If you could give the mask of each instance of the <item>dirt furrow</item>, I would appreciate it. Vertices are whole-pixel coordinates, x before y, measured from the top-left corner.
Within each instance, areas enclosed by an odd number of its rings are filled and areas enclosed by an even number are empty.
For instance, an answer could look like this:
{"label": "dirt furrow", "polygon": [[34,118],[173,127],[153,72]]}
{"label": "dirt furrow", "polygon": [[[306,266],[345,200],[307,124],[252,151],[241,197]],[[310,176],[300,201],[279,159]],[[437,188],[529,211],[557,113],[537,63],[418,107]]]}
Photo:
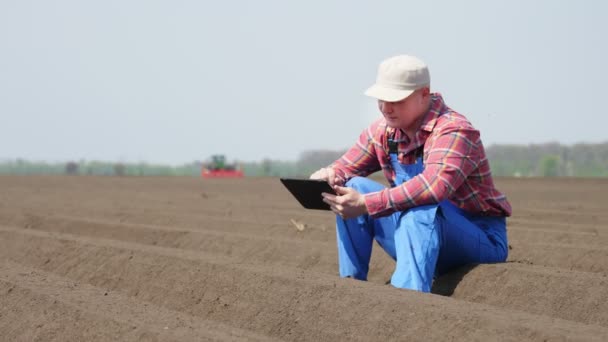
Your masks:
{"label": "dirt furrow", "polygon": [[[306,239],[321,241],[327,240],[326,230],[333,233],[335,225],[334,218],[325,214],[325,218],[313,217],[301,213],[298,215],[286,216],[281,219],[271,218],[264,220],[254,220],[250,218],[234,216],[228,217],[211,217],[198,214],[184,215],[177,215],[170,213],[154,213],[136,214],[123,211],[90,211],[79,208],[78,215],[74,215],[74,210],[69,210],[42,208],[28,208],[24,209],[4,208],[0,207],[0,222],[10,225],[26,226],[40,224],[46,219],[55,220],[59,219],[89,221],[94,224],[124,224],[132,226],[174,228],[184,230],[210,230],[231,233],[237,233],[241,232],[269,236],[274,236],[292,238],[300,238],[306,236]],[[305,231],[297,231],[294,221],[305,225]]]}
{"label": "dirt furrow", "polygon": [[[213,321],[207,321],[178,312],[161,308],[125,295],[78,282],[15,263],[6,261],[0,264],[0,287],[8,288],[5,305],[2,310],[16,314],[9,302],[33,301],[37,303],[36,308],[51,311],[50,315],[57,316],[72,312],[82,313],[76,317],[71,317],[75,327],[85,327],[85,331],[98,329],[109,324],[116,326],[114,336],[94,335],[89,331],[87,336],[76,336],[77,331],[63,331],[62,334],[70,334],[70,338],[82,337],[83,340],[139,340],[146,338],[177,341],[190,340],[223,341],[262,341],[273,340],[268,336],[259,335]],[[31,340],[44,339],[45,331],[34,331],[35,335]],[[36,317],[40,312],[33,314],[20,312],[27,318],[45,320]],[[57,340],[65,340],[66,336],[52,336]],[[41,302],[48,304],[52,305],[37,305]],[[14,329],[24,331],[29,329]],[[52,324],[58,326],[56,322]]]}
{"label": "dirt furrow", "polygon": [[465,267],[439,278],[434,287],[434,292],[472,302],[481,303],[538,314],[551,316],[587,324],[595,324],[608,327],[608,276],[589,272],[567,271],[563,269],[511,263],[491,264]]}
{"label": "dirt furrow", "polygon": [[[185,250],[200,251],[210,254],[229,257],[237,262],[264,263],[289,266],[304,269],[314,269],[319,272],[334,273],[337,268],[336,260],[335,241],[310,241],[303,238],[297,238],[275,237],[267,235],[258,235],[247,233],[224,233],[214,230],[204,230],[169,228],[157,226],[121,224],[111,224],[105,222],[48,217],[29,220],[25,229],[51,232],[66,233],[87,238],[100,238],[155,246],[176,248]],[[293,236],[297,234],[295,227],[290,229],[294,231]]]}
{"label": "dirt furrow", "polygon": [[119,322],[113,319],[96,315],[89,310],[85,311],[80,308],[69,305],[55,297],[47,296],[33,291],[15,282],[7,282],[4,272],[0,277],[0,329],[3,341],[108,341],[114,340],[137,341],[146,336],[154,337],[143,329],[139,329],[124,322]]}
{"label": "dirt furrow", "polygon": [[[271,263],[284,262],[288,265],[330,273],[336,269],[335,235],[325,227],[308,226],[304,231],[298,231],[294,225],[269,228],[266,234],[255,234],[246,229],[228,229],[224,233],[219,226],[207,230],[207,225],[195,228],[125,223],[85,218],[57,216],[41,216],[29,214],[25,219],[12,221],[28,228],[69,233],[86,236],[108,238],[161,246],[206,251],[254,261]],[[519,230],[514,228],[509,234],[511,247],[509,260],[521,263],[558,267],[575,270],[608,273],[608,252],[605,239],[594,234],[557,232],[549,233],[532,229]],[[376,281],[378,273],[383,278],[388,279],[392,263],[383,261],[381,256],[373,259],[382,261],[378,270],[373,267],[369,280]],[[556,255],[552,250],[564,251]],[[377,256],[383,252],[373,251]],[[225,227],[231,226],[228,220]],[[533,243],[528,241],[543,241]]]}
{"label": "dirt furrow", "polygon": [[599,224],[590,224],[578,222],[574,223],[554,222],[548,222],[544,220],[534,219],[510,218],[508,221],[508,225],[509,229],[521,229],[545,231],[549,233],[553,232],[557,233],[560,232],[564,233],[566,232],[575,234],[579,233],[583,234],[604,235],[608,235],[608,224],[601,225]]}
{"label": "dirt furrow", "polygon": [[[467,304],[467,313],[478,312],[463,319],[457,309],[461,304],[434,296],[367,283],[341,280],[331,276],[285,268],[279,269],[257,265],[234,264],[226,258],[217,259],[197,253],[126,243],[116,244],[112,241],[71,237],[67,234],[3,229],[2,239],[9,245],[20,245],[18,239],[23,238],[48,248],[47,252],[37,254],[35,250],[2,248],[9,251],[7,257],[75,281],[89,283],[94,286],[124,293],[169,309],[183,312],[281,338],[292,337],[286,331],[299,331],[300,324],[317,326],[319,317],[323,317],[323,322],[334,327],[348,327],[348,322],[338,318],[332,322],[325,303],[329,301],[335,305],[346,305],[348,319],[357,319],[352,314],[366,315],[366,324],[390,323],[394,327],[412,316],[412,305],[416,316],[429,324],[437,321],[432,318],[442,314],[442,320],[458,322],[448,330],[465,334],[468,329],[458,326],[483,319],[492,331],[514,323],[494,321],[496,315],[504,319],[505,309]],[[364,335],[349,335],[349,331],[340,331],[338,335],[323,330],[318,337],[324,340],[347,336],[351,337],[372,338]],[[533,325],[520,327],[520,317],[515,325],[525,333],[524,338],[536,337],[538,332],[529,331]],[[602,336],[607,332],[598,327],[583,325],[579,329],[597,332],[591,338]],[[279,325],[259,332],[256,327],[263,326],[264,319],[270,319]],[[537,322],[552,323],[554,319],[536,315],[528,318]],[[375,321],[369,317],[369,309],[379,310]],[[395,310],[394,301],[401,302],[405,311]],[[457,312],[446,315],[447,306],[454,305]],[[522,316],[531,315],[520,311],[511,311],[509,315]],[[560,325],[579,326],[572,322],[564,321]],[[356,295],[353,291],[366,292],[366,296]],[[378,300],[392,310],[378,306]],[[48,260],[49,256],[55,256],[54,260]],[[441,301],[432,306],[434,300]],[[563,331],[553,337],[562,336]]]}
{"label": "dirt furrow", "polygon": [[577,271],[594,272],[604,274],[608,274],[608,249],[604,246],[589,246],[578,244],[573,245],[556,243],[552,244],[537,242],[520,242],[511,242],[512,249],[509,252],[508,260],[514,262],[525,264],[555,267],[560,268],[566,271],[570,270]]}
{"label": "dirt furrow", "polygon": [[[437,279],[433,291],[450,297],[396,289],[384,284],[390,278],[394,262],[375,245],[368,283],[337,278],[334,220],[330,212],[303,210],[275,178],[248,178],[240,180],[205,180],[194,178],[142,177],[22,177],[0,176],[0,339],[20,340],[183,340],[255,338],[326,341],[343,340],[608,340],[606,276],[608,272],[608,218],[605,197],[608,181],[587,179],[496,179],[498,186],[512,202],[515,215],[509,219],[510,253],[508,264],[468,266]],[[166,329],[157,330],[165,315],[180,318]],[[207,324],[216,325],[215,332],[205,334]]]}

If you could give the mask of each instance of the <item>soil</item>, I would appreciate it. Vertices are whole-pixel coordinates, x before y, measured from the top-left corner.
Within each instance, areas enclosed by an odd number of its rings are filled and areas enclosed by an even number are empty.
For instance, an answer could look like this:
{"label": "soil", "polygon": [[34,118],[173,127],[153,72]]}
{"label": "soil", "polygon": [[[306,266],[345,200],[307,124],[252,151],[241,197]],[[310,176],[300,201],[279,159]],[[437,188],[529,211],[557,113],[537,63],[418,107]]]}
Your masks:
{"label": "soil", "polygon": [[543,341],[564,340],[607,341],[608,333],[608,180],[570,179],[497,179],[498,188],[509,196],[515,214],[507,221],[511,250],[507,263],[464,266],[436,280],[431,295],[387,286],[395,263],[375,245],[368,282],[338,278],[334,218],[330,212],[304,210],[276,178],[212,179],[143,177],[1,176],[0,185],[0,339],[8,341],[257,341],[286,340],[290,341],[483,340]]}

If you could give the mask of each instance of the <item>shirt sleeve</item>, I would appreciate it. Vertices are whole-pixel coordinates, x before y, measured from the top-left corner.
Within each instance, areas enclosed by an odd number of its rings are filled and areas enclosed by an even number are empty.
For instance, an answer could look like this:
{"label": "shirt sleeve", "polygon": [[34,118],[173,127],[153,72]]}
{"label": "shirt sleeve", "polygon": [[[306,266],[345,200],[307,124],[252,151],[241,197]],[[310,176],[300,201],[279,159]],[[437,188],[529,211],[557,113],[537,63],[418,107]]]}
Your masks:
{"label": "shirt sleeve", "polygon": [[336,173],[336,176],[344,182],[356,176],[360,176],[364,177],[377,171],[380,170],[380,164],[377,158],[376,149],[381,144],[377,135],[379,128],[379,122],[375,122],[360,134],[358,140],[344,155],[329,166],[333,168]]}
{"label": "shirt sleeve", "polygon": [[[480,136],[478,131],[470,127],[450,127],[439,132],[439,136],[429,146],[426,158],[424,171],[401,185],[365,195],[366,206],[369,214],[373,217],[386,216],[396,211],[403,211],[416,206],[438,203],[446,199],[463,184],[467,177],[478,167],[480,160]],[[470,196],[475,196],[474,191]]]}

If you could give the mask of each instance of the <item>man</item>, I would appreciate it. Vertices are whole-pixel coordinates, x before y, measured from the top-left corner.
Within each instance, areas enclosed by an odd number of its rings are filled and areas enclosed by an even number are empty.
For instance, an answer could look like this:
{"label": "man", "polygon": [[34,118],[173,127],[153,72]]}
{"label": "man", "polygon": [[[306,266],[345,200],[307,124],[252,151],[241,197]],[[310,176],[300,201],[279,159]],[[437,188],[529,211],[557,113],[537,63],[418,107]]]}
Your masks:
{"label": "man", "polygon": [[[449,108],[438,93],[431,93],[428,67],[418,58],[410,56],[396,56],[383,61],[379,66],[376,83],[364,93],[377,99],[382,117],[363,131],[355,145],[331,165],[312,174],[310,178],[327,180],[334,188],[337,195],[323,193],[324,200],[337,216],[337,235],[340,276],[367,280],[373,238],[397,262],[390,282],[395,287],[430,292],[434,277],[468,263],[492,263],[506,261],[508,249],[505,218],[511,214],[511,207],[505,196],[495,188],[479,133],[464,116]],[[392,187],[388,188],[364,177],[379,170],[383,172]]]}

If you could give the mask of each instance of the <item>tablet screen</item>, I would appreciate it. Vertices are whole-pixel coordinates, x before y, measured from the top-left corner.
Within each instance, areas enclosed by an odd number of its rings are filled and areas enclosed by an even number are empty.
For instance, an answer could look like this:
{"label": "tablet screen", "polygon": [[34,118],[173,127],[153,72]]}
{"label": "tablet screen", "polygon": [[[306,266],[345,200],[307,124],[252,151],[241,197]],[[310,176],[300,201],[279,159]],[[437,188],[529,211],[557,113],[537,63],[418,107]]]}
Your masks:
{"label": "tablet screen", "polygon": [[331,210],[328,204],[324,202],[321,193],[325,192],[328,193],[335,194],[335,192],[327,182],[323,180],[299,179],[283,178],[279,178],[283,184],[289,191],[299,202],[304,207],[308,209]]}

